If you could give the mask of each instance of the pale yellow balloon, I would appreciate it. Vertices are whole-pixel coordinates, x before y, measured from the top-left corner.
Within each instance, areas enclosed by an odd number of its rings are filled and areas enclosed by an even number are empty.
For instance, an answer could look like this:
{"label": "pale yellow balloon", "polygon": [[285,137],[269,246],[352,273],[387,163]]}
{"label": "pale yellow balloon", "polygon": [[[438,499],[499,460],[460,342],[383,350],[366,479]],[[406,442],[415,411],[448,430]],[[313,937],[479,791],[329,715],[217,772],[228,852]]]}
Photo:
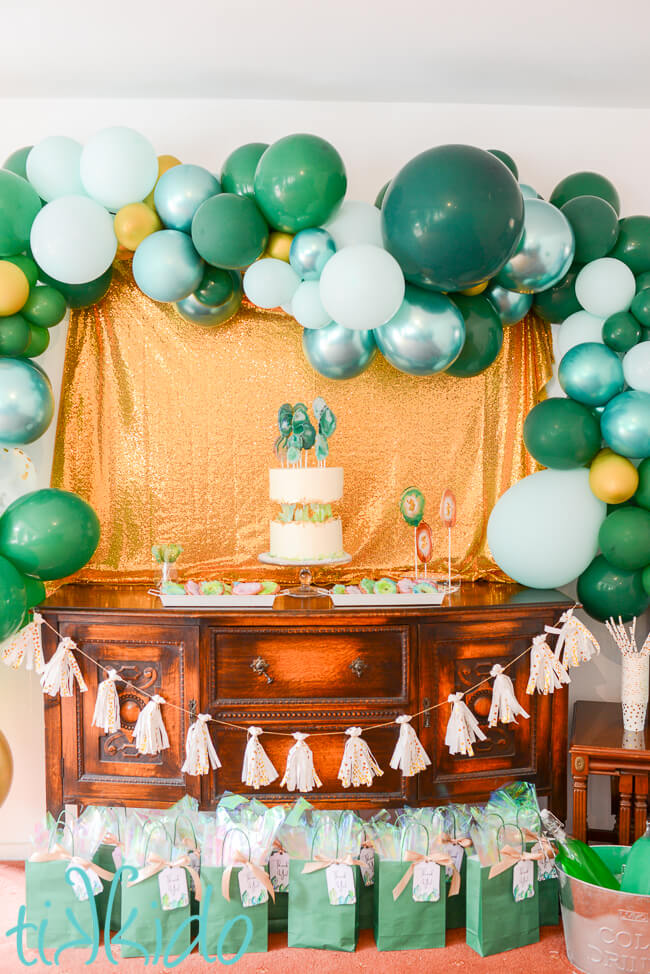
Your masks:
{"label": "pale yellow balloon", "polygon": [[589,478],[590,488],[596,497],[609,504],[617,504],[622,503],[632,497],[638,486],[639,479],[637,470],[633,463],[628,459],[615,453],[609,449],[604,449],[597,454],[590,467]]}
{"label": "pale yellow balloon", "polygon": [[287,233],[275,231],[270,233],[269,239],[266,250],[263,255],[263,257],[273,258],[289,262],[289,254],[293,236]]}
{"label": "pale yellow balloon", "polygon": [[17,313],[25,304],[29,295],[30,286],[27,277],[19,267],[9,261],[0,260],[0,316],[8,316]]}
{"label": "pale yellow balloon", "polygon": [[158,156],[158,175],[154,186],[143,202],[152,209],[155,209],[154,202],[154,196],[155,186],[160,178],[165,172],[174,167],[182,164],[178,158],[172,155],[166,154]]}
{"label": "pale yellow balloon", "polygon": [[150,234],[162,229],[162,224],[156,212],[144,203],[130,203],[123,207],[116,213],[114,223],[115,234],[120,245],[131,251],[135,251],[141,242]]}
{"label": "pale yellow balloon", "polygon": [[489,281],[484,281],[472,287],[460,291],[461,294],[468,296],[475,296],[481,294],[487,288]]}
{"label": "pale yellow balloon", "polygon": [[0,805],[2,805],[8,794],[11,786],[13,775],[13,761],[11,751],[7,739],[0,730]]}

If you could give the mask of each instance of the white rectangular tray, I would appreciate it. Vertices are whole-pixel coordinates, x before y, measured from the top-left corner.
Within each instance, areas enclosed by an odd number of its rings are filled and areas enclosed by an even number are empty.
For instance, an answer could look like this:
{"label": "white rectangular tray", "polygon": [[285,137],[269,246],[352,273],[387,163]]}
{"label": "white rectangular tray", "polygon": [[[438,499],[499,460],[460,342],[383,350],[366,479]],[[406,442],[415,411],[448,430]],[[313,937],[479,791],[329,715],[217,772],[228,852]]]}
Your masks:
{"label": "white rectangular tray", "polygon": [[397,607],[431,605],[441,605],[446,594],[437,592],[432,593],[384,594],[336,594],[329,592],[334,606],[347,607],[366,607],[370,606],[387,607]]}
{"label": "white rectangular tray", "polygon": [[272,609],[277,593],[268,595],[207,595],[195,596],[160,593],[159,597],[165,607],[188,608],[228,609],[237,608]]}

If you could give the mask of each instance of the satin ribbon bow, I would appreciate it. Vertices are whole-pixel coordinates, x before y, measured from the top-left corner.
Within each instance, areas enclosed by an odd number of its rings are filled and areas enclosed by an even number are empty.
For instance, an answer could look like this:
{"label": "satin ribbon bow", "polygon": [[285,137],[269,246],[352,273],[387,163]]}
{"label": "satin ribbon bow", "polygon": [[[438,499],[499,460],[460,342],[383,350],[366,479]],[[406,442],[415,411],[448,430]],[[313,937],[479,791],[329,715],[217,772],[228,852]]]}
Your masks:
{"label": "satin ribbon bow", "polygon": [[411,851],[407,851],[404,857],[410,864],[404,875],[394,888],[392,894],[395,902],[405,889],[414,872],[414,868],[417,863],[436,863],[442,866],[451,867],[452,871],[452,879],[449,892],[450,896],[458,894],[460,887],[460,875],[449,855],[435,852],[425,855]]}
{"label": "satin ribbon bow", "polygon": [[361,866],[360,860],[354,858],[349,854],[344,857],[332,858],[316,854],[313,860],[305,863],[302,870],[302,874],[309,874],[327,867],[331,865],[344,864],[352,866],[355,865]]}
{"label": "satin ribbon bow", "polygon": [[123,849],[123,843],[114,833],[110,832],[106,832],[102,840],[103,844],[113,845]]}
{"label": "satin ribbon bow", "polygon": [[275,901],[275,892],[268,874],[265,870],[251,862],[241,853],[238,850],[234,855],[234,862],[225,868],[222,877],[221,889],[223,897],[230,902],[230,882],[232,870],[235,866],[247,867],[261,884],[267,889],[274,903]]}
{"label": "satin ribbon bow", "polygon": [[548,838],[545,836],[534,832],[526,827],[522,827],[522,832],[525,840],[539,844],[540,850],[544,859],[554,859],[555,853]]}
{"label": "satin ribbon bow", "polygon": [[115,874],[108,871],[88,860],[83,858],[69,853],[59,845],[55,844],[53,848],[46,852],[35,852],[30,857],[30,862],[40,862],[69,861],[70,865],[73,865],[85,870],[90,870],[94,872],[101,878],[111,882]]}
{"label": "satin ribbon bow", "polygon": [[504,845],[501,851],[501,860],[491,866],[488,878],[490,879],[513,867],[517,862],[524,861],[539,861],[545,858],[542,851],[534,852],[530,852],[518,850],[509,845]]}
{"label": "satin ribbon bow", "polygon": [[452,844],[460,846],[465,849],[472,846],[472,840],[467,836],[453,837],[443,831],[437,838],[437,842],[444,844]]}
{"label": "satin ribbon bow", "polygon": [[128,882],[127,885],[130,887],[140,883],[162,871],[164,868],[185,868],[190,874],[194,883],[196,901],[200,901],[202,896],[202,888],[199,874],[190,863],[190,859],[187,854],[173,861],[166,860],[155,854],[151,854],[149,858],[149,863],[140,870],[137,878]]}

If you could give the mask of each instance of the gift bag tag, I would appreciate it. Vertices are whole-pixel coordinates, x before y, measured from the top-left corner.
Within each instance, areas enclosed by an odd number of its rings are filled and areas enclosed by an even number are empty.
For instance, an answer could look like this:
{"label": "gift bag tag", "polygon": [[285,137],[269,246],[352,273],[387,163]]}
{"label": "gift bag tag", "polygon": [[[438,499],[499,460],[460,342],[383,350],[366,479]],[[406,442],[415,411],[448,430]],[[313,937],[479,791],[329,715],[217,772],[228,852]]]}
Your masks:
{"label": "gift bag tag", "polygon": [[523,900],[534,896],[534,876],[533,861],[529,860],[524,860],[516,863],[513,868],[513,893],[515,902],[519,902]]}
{"label": "gift bag tag", "polygon": [[359,859],[361,864],[360,868],[365,887],[374,886],[374,849],[368,845],[361,848]]}
{"label": "gift bag tag", "polygon": [[166,911],[186,907],[189,903],[189,893],[185,868],[168,866],[158,874],[159,889],[162,909]]}
{"label": "gift bag tag", "polygon": [[121,847],[116,845],[112,852],[112,857],[115,868],[117,871],[121,868],[123,860],[123,855]]}
{"label": "gift bag tag", "polygon": [[332,906],[347,905],[356,903],[356,897],[353,871],[350,865],[343,863],[334,863],[326,868],[326,877],[329,901]]}
{"label": "gift bag tag", "polygon": [[[450,842],[445,845],[445,851],[451,859],[457,872],[461,870],[464,852],[464,848],[458,844]],[[445,868],[446,876],[450,877],[453,873],[452,866],[446,866]]]}
{"label": "gift bag tag", "polygon": [[268,891],[264,885],[260,882],[249,867],[245,866],[239,870],[238,880],[242,905],[245,908],[255,906],[268,901]]}
{"label": "gift bag tag", "polygon": [[276,851],[270,854],[269,863],[269,871],[271,882],[275,891],[284,893],[288,892],[289,882],[289,864],[290,858],[288,853]]}
{"label": "gift bag tag", "polygon": [[96,896],[103,891],[103,885],[99,876],[91,868],[84,868],[72,862],[67,868],[66,873],[69,873],[75,897],[80,901],[86,901],[88,898],[87,888],[77,870],[80,870],[87,875],[93,897]]}
{"label": "gift bag tag", "polygon": [[438,863],[428,862],[419,862],[415,864],[413,874],[413,900],[417,902],[437,902],[440,897],[440,867]]}
{"label": "gift bag tag", "polygon": [[538,881],[542,881],[553,878],[557,878],[557,872],[555,866],[555,858],[541,859],[537,863],[537,869]]}

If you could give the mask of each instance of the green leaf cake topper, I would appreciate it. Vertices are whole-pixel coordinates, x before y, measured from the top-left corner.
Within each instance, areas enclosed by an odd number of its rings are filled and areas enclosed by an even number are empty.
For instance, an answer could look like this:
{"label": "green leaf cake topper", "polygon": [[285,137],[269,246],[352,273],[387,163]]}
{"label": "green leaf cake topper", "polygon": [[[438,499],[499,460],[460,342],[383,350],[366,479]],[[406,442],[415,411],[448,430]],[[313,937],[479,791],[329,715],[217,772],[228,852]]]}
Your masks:
{"label": "green leaf cake topper", "polygon": [[312,406],[315,422],[310,419],[308,407],[300,401],[293,406],[285,402],[278,411],[278,425],[279,435],[274,444],[275,453],[282,466],[285,462],[290,466],[307,466],[308,453],[314,446],[316,459],[319,465],[323,465],[329,453],[328,441],[336,429],[336,417],[322,397],[316,397]]}

